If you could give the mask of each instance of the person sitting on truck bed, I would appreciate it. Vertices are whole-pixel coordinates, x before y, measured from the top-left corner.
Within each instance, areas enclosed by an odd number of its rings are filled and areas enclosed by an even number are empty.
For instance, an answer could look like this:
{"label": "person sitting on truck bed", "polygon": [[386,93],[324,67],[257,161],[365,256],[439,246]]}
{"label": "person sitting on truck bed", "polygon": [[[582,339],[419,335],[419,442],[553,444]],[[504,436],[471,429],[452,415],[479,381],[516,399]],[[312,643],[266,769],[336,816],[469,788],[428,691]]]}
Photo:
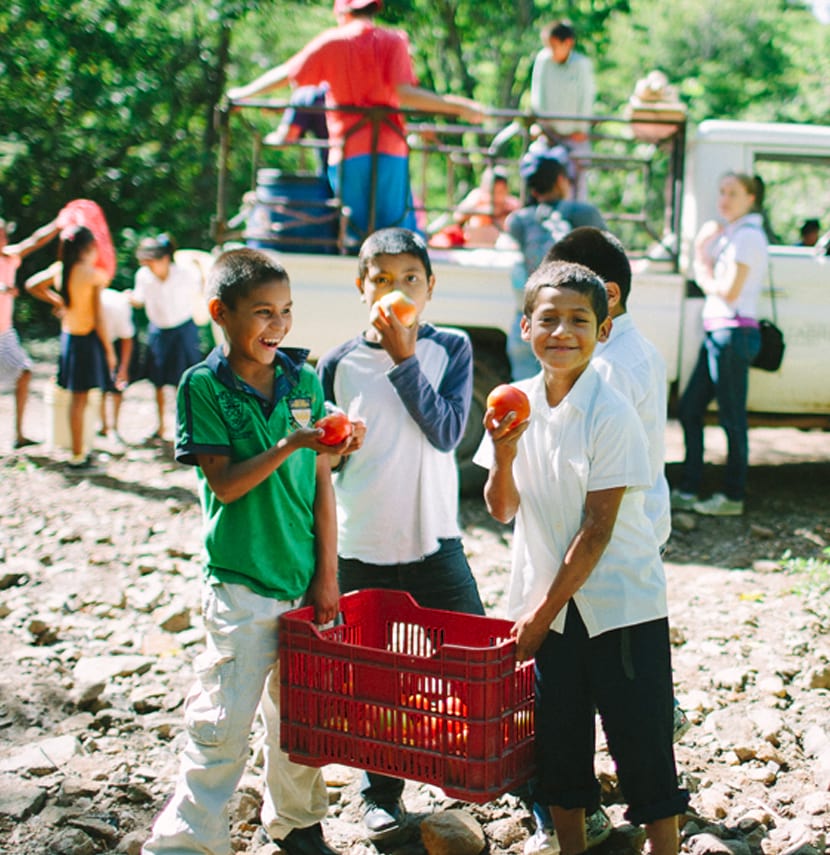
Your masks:
{"label": "person sitting on truck bed", "polygon": [[[518,264],[510,276],[519,299],[528,276],[539,266],[554,243],[569,233],[574,228],[588,225],[605,230],[606,224],[598,209],[592,204],[571,199],[572,179],[571,164],[565,149],[560,146],[551,149],[529,150],[522,158],[519,168],[520,174],[527,184],[528,196],[533,199],[530,204],[510,214],[506,222],[507,233],[518,246],[523,256],[523,263]],[[517,305],[517,311],[508,339],[508,352],[513,380],[523,379],[537,372],[538,365],[527,342],[522,339],[520,330],[521,308]],[[497,245],[505,244],[501,239]]]}
{"label": "person sitting on truck bed", "polygon": [[[291,94],[290,105],[285,111],[278,127],[264,137],[263,143],[270,146],[278,147],[296,143],[308,134],[318,140],[328,142],[329,136],[324,111],[309,108],[323,108],[325,104],[325,95],[329,85],[324,83],[318,86],[300,86]],[[318,148],[319,160],[319,169],[321,176],[326,176],[328,165],[328,145]]]}
{"label": "person sitting on truck bed", "polygon": [[[334,11],[338,25],[323,32],[293,57],[246,85],[229,90],[228,97],[234,102],[279,88],[290,82],[299,85],[329,84],[326,100],[327,106],[408,108],[456,115],[468,121],[479,121],[484,108],[472,100],[457,96],[437,94],[418,86],[411,60],[408,37],[401,31],[376,26],[373,19],[383,6],[381,0],[335,0]],[[375,129],[362,112],[331,110],[326,115],[331,145],[328,171],[333,190],[349,213],[352,238],[360,239],[374,229],[393,225],[416,229],[408,167],[408,150],[403,119],[399,112],[386,113],[377,129],[377,141],[373,142]],[[377,168],[374,199],[368,191],[372,184],[372,171]]]}
{"label": "person sitting on truck bed", "polygon": [[488,166],[483,170],[479,186],[472,188],[456,206],[453,211],[446,212],[428,225],[427,231],[436,238],[429,243],[435,246],[454,245],[453,240],[459,245],[481,247],[493,246],[501,233],[505,230],[506,220],[509,214],[521,207],[521,201],[510,193],[507,173],[501,166],[494,167]]}
{"label": "person sitting on truck bed", "polygon": [[800,237],[799,246],[808,247],[814,247],[818,242],[820,231],[820,221],[816,218],[809,218],[804,221],[800,229]]}
{"label": "person sitting on truck bed", "polygon": [[508,215],[519,208],[521,204],[518,198],[510,194],[509,182],[507,172],[501,167],[487,167],[482,173],[480,185],[469,192],[456,207],[454,218],[456,222],[462,225],[471,222],[476,225],[493,225],[502,231],[505,227],[506,219]]}

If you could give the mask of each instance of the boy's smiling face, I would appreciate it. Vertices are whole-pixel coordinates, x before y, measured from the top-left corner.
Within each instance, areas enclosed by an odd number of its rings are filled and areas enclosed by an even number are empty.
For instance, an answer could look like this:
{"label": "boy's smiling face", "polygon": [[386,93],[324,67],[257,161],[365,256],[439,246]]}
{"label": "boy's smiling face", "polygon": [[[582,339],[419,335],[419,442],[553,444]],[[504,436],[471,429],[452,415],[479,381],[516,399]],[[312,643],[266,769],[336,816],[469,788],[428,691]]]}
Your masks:
{"label": "boy's smiling face", "polygon": [[563,287],[544,287],[539,290],[530,318],[521,317],[522,338],[531,344],[534,354],[547,372],[565,376],[570,375],[575,381],[589,363],[597,343],[607,339],[611,326],[610,317],[598,325],[597,316],[588,295]]}
{"label": "boy's smiling face", "polygon": [[431,296],[434,285],[434,276],[428,276],[422,261],[417,256],[407,253],[399,254],[381,254],[370,259],[367,265],[365,278],[357,280],[357,286],[370,307],[385,294],[398,289],[412,299],[417,308],[417,315],[419,319]]}
{"label": "boy's smiling face", "polygon": [[273,365],[277,349],[292,327],[292,303],[290,286],[287,280],[275,280],[252,289],[247,295],[238,297],[233,309],[217,298],[210,301],[209,307],[213,320],[222,327],[227,341],[227,350],[229,362],[236,373],[245,378],[247,373]]}

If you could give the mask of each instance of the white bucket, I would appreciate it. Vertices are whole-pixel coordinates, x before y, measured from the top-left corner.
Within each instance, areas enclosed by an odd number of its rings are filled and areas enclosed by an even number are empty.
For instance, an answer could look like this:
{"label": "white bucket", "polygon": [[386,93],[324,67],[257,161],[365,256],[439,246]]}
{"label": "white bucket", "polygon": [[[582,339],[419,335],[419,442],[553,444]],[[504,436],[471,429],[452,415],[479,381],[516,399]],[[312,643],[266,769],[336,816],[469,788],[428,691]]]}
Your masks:
{"label": "white bucket", "polygon": [[[53,378],[45,387],[44,398],[47,414],[47,430],[46,445],[52,449],[65,449],[71,451],[72,446],[69,419],[71,392],[57,385]],[[87,454],[92,448],[100,411],[101,389],[95,388],[89,390],[83,425],[83,446],[82,453]]]}

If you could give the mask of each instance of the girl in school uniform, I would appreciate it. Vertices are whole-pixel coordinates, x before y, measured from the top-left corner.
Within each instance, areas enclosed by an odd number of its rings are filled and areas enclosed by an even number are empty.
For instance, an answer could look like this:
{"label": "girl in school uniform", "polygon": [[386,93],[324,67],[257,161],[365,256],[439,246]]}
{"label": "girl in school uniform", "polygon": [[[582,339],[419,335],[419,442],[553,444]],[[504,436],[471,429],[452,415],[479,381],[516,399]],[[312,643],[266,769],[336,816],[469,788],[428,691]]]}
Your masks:
{"label": "girl in school uniform", "polygon": [[109,283],[109,275],[97,265],[99,245],[92,231],[84,226],[73,226],[61,232],[58,263],[26,280],[26,288],[34,296],[52,305],[53,311],[61,320],[61,335],[57,385],[71,393],[69,416],[72,454],[68,464],[71,468],[88,468],[94,464],[84,450],[83,427],[89,389],[106,387],[115,368],[115,354],[105,326],[101,305],[100,291]]}

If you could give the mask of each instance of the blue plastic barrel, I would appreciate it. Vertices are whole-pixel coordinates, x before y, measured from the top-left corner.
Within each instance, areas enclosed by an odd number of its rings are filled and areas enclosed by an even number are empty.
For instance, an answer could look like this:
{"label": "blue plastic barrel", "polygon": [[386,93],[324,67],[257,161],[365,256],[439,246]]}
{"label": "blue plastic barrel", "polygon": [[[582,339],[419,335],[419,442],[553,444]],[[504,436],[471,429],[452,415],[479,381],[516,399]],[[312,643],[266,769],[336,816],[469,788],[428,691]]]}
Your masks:
{"label": "blue plastic barrel", "polygon": [[336,250],[339,213],[337,208],[328,204],[332,196],[327,177],[308,173],[286,173],[279,169],[263,168],[257,171],[256,202],[247,218],[244,236],[247,245],[256,248],[266,248],[284,252],[332,253]]}

